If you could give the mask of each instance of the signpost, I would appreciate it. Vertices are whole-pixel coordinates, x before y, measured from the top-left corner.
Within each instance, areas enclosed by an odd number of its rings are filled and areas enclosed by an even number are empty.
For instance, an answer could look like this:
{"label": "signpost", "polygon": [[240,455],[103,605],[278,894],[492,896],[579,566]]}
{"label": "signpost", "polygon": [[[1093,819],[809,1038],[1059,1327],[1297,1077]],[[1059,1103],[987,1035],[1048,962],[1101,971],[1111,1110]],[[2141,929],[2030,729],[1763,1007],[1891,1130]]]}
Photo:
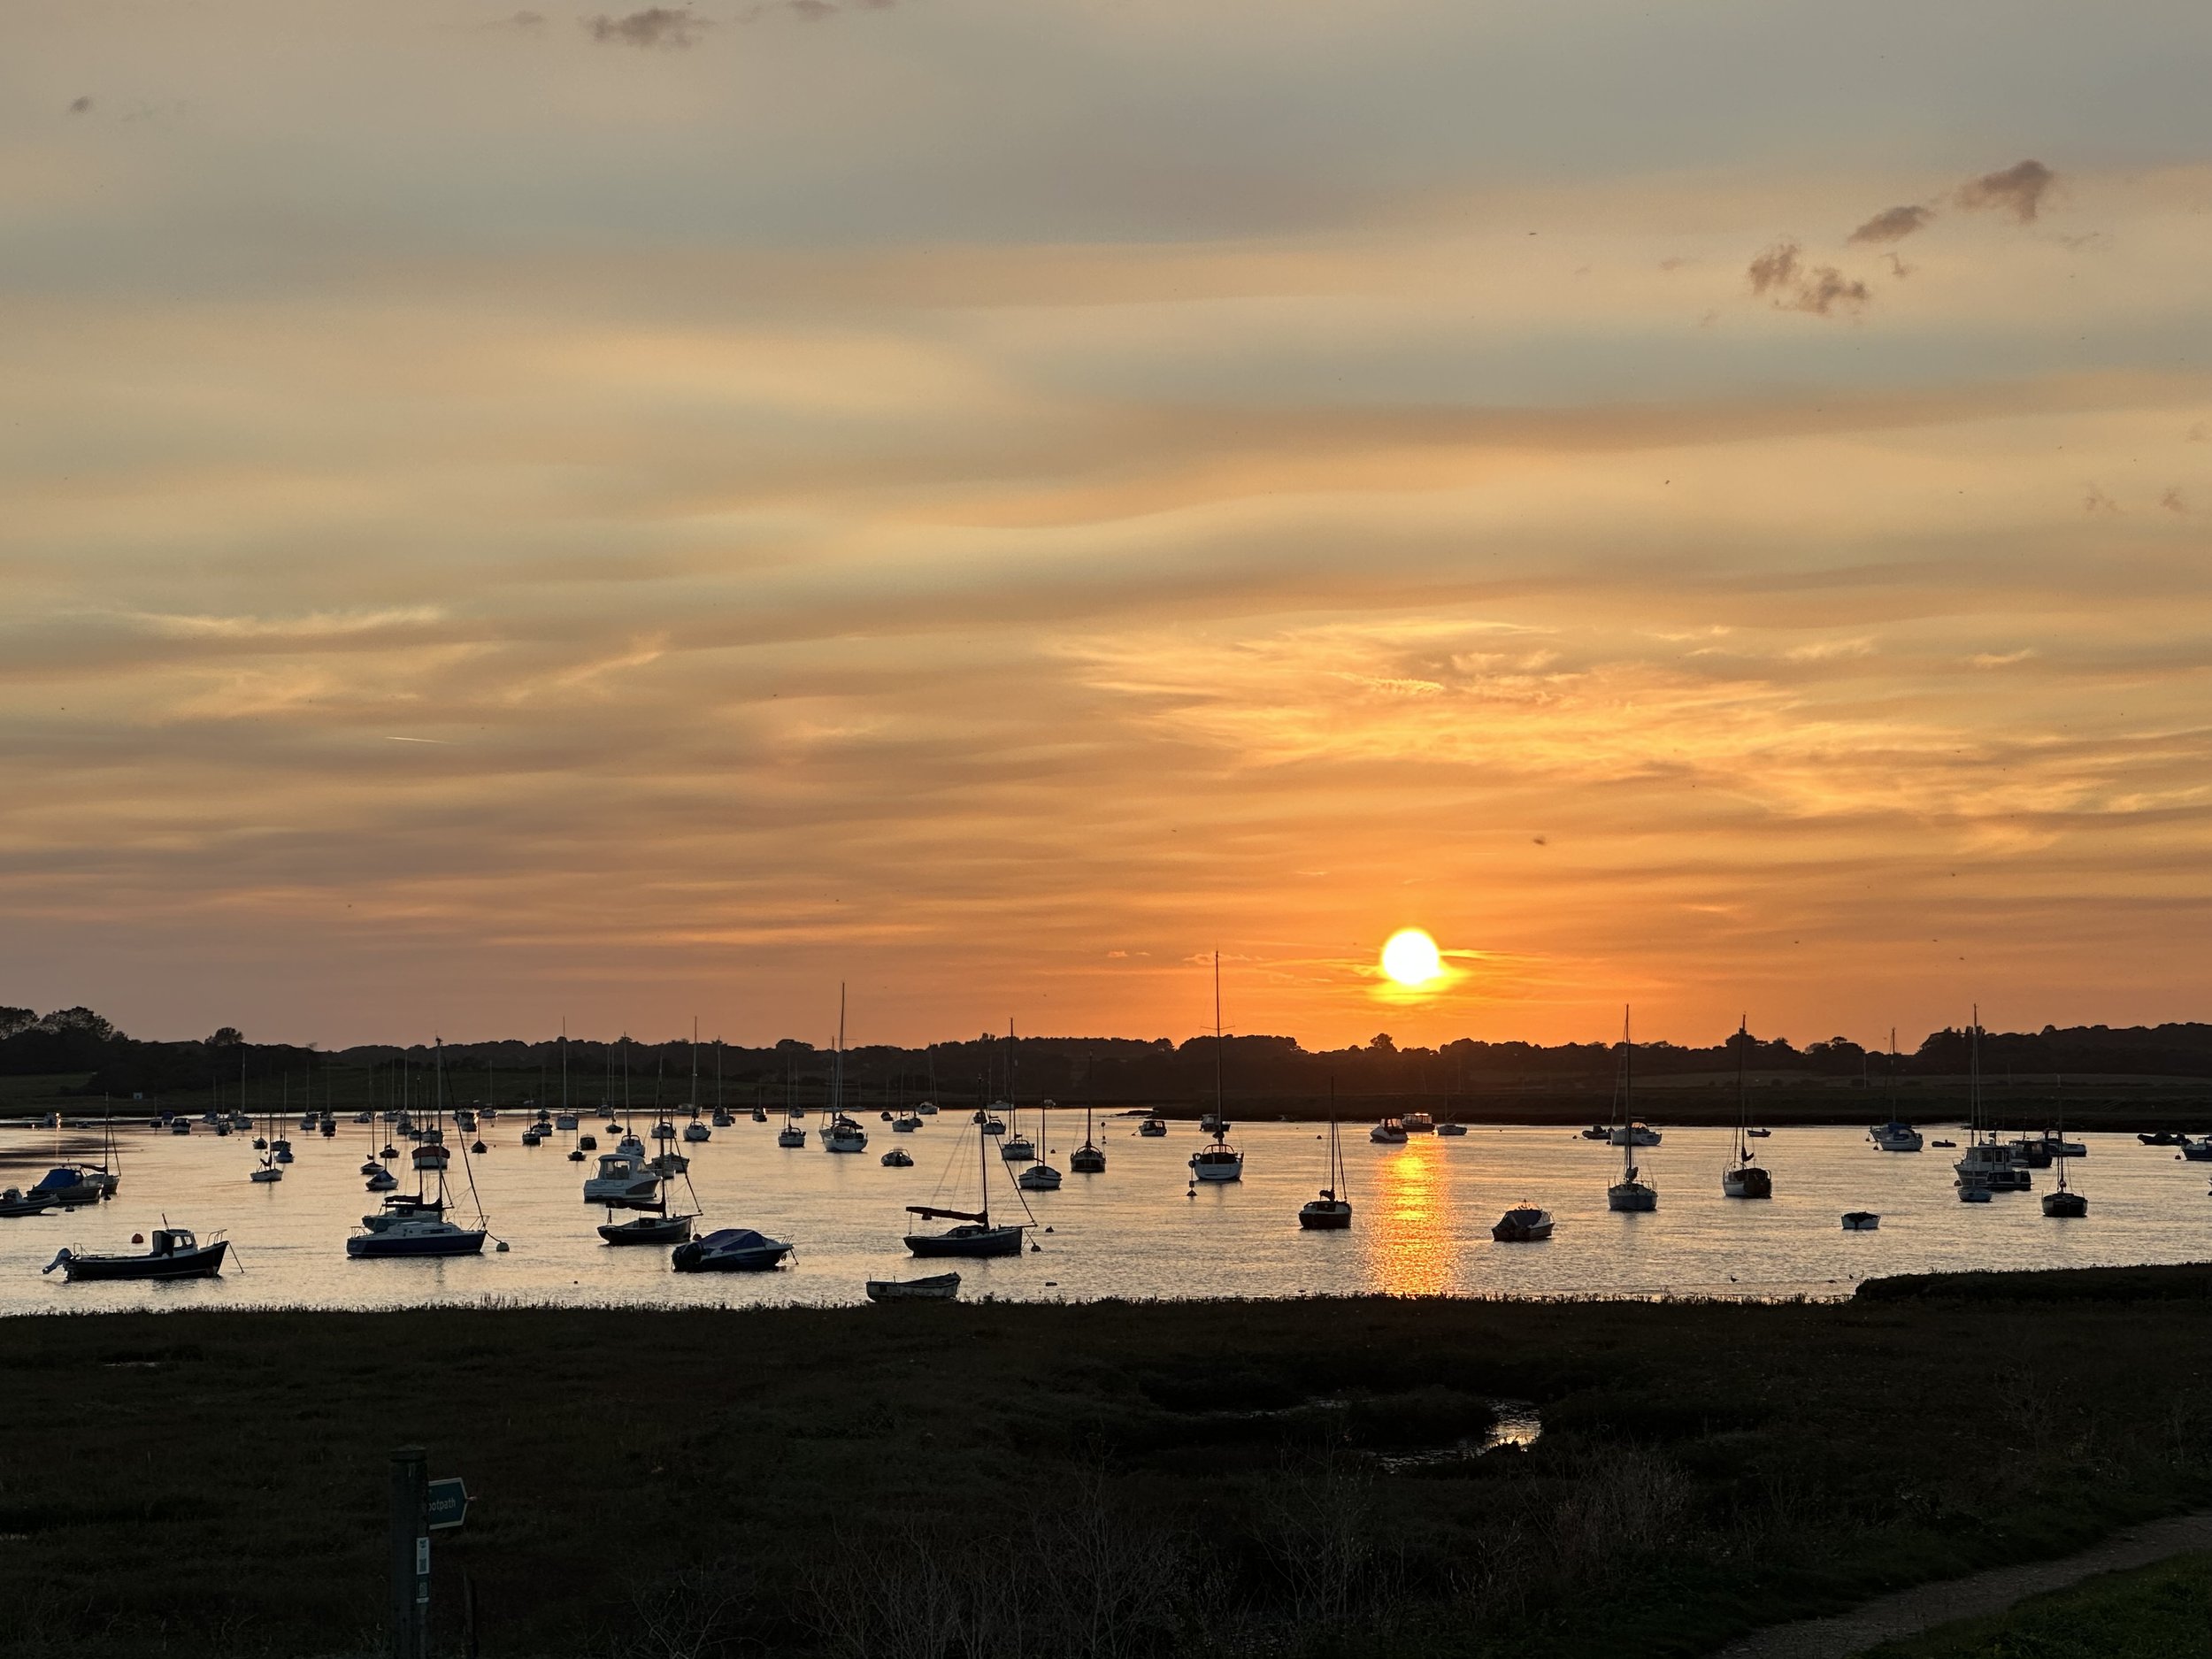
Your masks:
{"label": "signpost", "polygon": [[426,1490],[426,1525],[433,1530],[457,1528],[465,1524],[469,1499],[464,1480],[458,1477],[429,1480]]}
{"label": "signpost", "polygon": [[390,1574],[391,1659],[430,1659],[429,1633],[431,1531],[461,1527],[465,1521],[470,1499],[464,1481],[457,1478],[428,1480],[425,1450],[413,1447],[394,1450],[391,1458]]}

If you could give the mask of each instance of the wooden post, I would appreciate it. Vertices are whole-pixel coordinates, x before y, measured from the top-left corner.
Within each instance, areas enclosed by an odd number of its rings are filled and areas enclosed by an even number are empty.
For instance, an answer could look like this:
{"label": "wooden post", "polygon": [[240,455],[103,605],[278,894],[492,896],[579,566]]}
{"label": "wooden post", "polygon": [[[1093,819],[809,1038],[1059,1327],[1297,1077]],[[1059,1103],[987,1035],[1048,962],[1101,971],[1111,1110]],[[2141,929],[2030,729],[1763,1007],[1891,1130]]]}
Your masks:
{"label": "wooden post", "polygon": [[429,1536],[426,1523],[426,1459],[423,1448],[409,1447],[395,1450],[391,1456],[390,1578],[391,1654],[394,1659],[428,1659],[429,1567]]}

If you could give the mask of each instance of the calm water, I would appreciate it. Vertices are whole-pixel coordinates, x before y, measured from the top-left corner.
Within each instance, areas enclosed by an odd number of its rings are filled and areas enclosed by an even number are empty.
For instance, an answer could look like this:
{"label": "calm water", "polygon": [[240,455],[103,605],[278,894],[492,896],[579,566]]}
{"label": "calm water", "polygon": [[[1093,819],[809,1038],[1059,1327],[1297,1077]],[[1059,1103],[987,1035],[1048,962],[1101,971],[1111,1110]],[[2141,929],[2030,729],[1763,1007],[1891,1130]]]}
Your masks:
{"label": "calm water", "polygon": [[[1324,1146],[1314,1125],[1252,1124],[1234,1132],[1248,1157],[1244,1182],[1187,1194],[1185,1159],[1202,1141],[1191,1123],[1149,1141],[1118,1118],[1099,1125],[1110,1170],[1030,1197],[1043,1250],[1018,1259],[957,1263],[966,1295],[1035,1298],[1271,1296],[1365,1292],[1525,1295],[1572,1294],[1843,1294],[1866,1276],[1925,1270],[2202,1260],[2212,1220],[2206,1170],[2124,1135],[2092,1135],[2072,1173],[2093,1203],[2086,1221],[2047,1220],[2033,1194],[2001,1194],[1985,1207],[1959,1204],[1951,1187],[1953,1153],[1880,1154],[1851,1128],[1781,1129],[1762,1147],[1779,1195],[1766,1203],[1723,1200],[1718,1186],[1729,1132],[1673,1128],[1640,1159],[1663,1194],[1656,1214],[1619,1217],[1603,1206],[1620,1155],[1559,1127],[1475,1128],[1463,1139],[1415,1136],[1401,1148],[1371,1145],[1363,1124],[1346,1133],[1356,1226],[1347,1233],[1302,1233],[1294,1217],[1321,1181]],[[865,1279],[941,1271],[903,1254],[904,1203],[928,1202],[949,1176],[941,1202],[972,1204],[977,1166],[972,1132],[949,1110],[905,1136],[870,1119],[871,1150],[849,1156],[820,1151],[817,1115],[805,1149],[777,1148],[774,1125],[741,1122],[688,1150],[707,1226],[749,1225],[797,1245],[796,1262],[765,1276],[674,1275],[662,1249],[606,1248],[592,1231],[605,1213],[580,1201],[586,1165],[568,1163],[564,1142],[523,1148],[518,1116],[494,1125],[475,1176],[492,1231],[511,1251],[448,1261],[349,1261],[342,1242],[359,1216],[376,1206],[358,1173],[369,1131],[343,1123],[334,1141],[289,1130],[298,1155],[280,1185],[251,1186],[250,1136],[124,1130],[121,1194],[96,1209],[0,1221],[0,1312],[123,1307],[300,1305],[372,1308],[502,1298],[541,1303],[856,1302]],[[175,1285],[69,1285],[37,1271],[61,1246],[116,1250],[165,1217],[177,1225],[228,1233],[236,1254],[221,1280]],[[0,1131],[0,1184],[26,1184],[83,1136]],[[1502,1210],[1526,1200],[1555,1211],[1558,1234],[1546,1245],[1498,1246],[1487,1231]],[[1878,1233],[1844,1233],[1838,1217],[1856,1207],[1882,1213]],[[1079,1120],[1052,1125],[1055,1167],[1082,1135]],[[994,1215],[1019,1215],[993,1156]],[[884,1169],[877,1155],[894,1143],[908,1147],[916,1167]]]}

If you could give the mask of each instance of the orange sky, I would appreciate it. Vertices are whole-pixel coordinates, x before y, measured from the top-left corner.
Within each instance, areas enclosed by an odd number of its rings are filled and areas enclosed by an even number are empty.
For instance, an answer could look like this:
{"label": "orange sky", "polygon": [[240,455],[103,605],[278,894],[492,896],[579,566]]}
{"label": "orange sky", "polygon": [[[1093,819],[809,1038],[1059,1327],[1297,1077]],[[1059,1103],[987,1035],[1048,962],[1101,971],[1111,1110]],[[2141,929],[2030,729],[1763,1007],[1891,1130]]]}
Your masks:
{"label": "orange sky", "polygon": [[[1231,1027],[1345,1040],[1606,1036],[1631,1001],[1642,1034],[1709,1042],[1746,1013],[1762,1033],[1911,1042],[1978,1002],[1993,1026],[2205,1018],[2212,836],[2212,344],[2203,273],[2212,262],[2212,27],[2200,7],[2131,6],[2127,30],[2062,8],[1640,8],[955,4],[471,16],[425,2],[382,6],[29,4],[0,16],[0,1002],[95,1004],[137,1034],[355,1040],[581,1032],[826,1039],[847,979],[856,1041],[1025,1031],[1187,1036],[1211,1018],[1205,960],[1219,949]],[[1386,993],[1374,952],[1402,925],[1431,929],[1461,971],[1440,995]]]}

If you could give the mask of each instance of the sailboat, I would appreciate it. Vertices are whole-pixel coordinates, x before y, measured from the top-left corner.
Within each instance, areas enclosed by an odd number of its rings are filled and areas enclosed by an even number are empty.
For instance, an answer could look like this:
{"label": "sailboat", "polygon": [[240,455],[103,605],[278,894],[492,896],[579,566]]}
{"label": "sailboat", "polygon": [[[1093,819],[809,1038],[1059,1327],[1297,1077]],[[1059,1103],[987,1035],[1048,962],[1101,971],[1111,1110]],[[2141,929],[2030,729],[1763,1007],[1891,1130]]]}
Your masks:
{"label": "sailboat", "polygon": [[[250,1174],[250,1181],[255,1184],[274,1184],[282,1180],[284,1171],[275,1163],[273,1151],[264,1150],[258,1163]],[[268,1133],[273,1137],[275,1133],[273,1112],[270,1119]]]}
{"label": "sailboat", "polygon": [[[346,1239],[346,1254],[352,1259],[373,1259],[408,1256],[444,1256],[480,1253],[488,1233],[479,1202],[476,1226],[466,1228],[446,1219],[445,1166],[442,1164],[429,1171],[434,1188],[426,1193],[419,1184],[416,1194],[399,1200],[387,1199],[383,1215],[363,1217],[363,1230]],[[434,1044],[435,1073],[434,1122],[442,1126],[443,1115],[442,1041]],[[471,1195],[475,1197],[472,1169],[469,1174]]]}
{"label": "sailboat", "polygon": [[1622,1179],[1608,1187],[1608,1209],[1618,1212],[1648,1212],[1657,1210],[1657,1188],[1641,1179],[1635,1159],[1636,1124],[1632,1117],[1632,1046],[1628,1011],[1624,1007],[1618,1113],[1613,1139],[1624,1150]]}
{"label": "sailboat", "polygon": [[1886,1105],[1891,1114],[1889,1120],[1868,1130],[1868,1138],[1878,1149],[1887,1152],[1917,1153],[1924,1148],[1924,1138],[1917,1129],[1896,1115],[1896,1094],[1899,1071],[1895,1028],[1892,1026],[1890,1033],[1888,1077],[1886,1082]]}
{"label": "sailboat", "polygon": [[2057,1176],[2055,1190],[2042,1195],[2040,1202],[2045,1217],[2057,1218],[2084,1218],[2089,1210],[2086,1196],[2070,1187],[2067,1165],[2073,1150],[2064,1138],[2062,1080],[2056,1137],[2053,1147]]}
{"label": "sailboat", "polygon": [[1770,1173],[1756,1164],[1748,1142],[1748,1100],[1746,1076],[1746,1056],[1748,1047],[1747,1017],[1739,1021],[1737,1089],[1739,1110],[1734,1157],[1722,1177],[1724,1196],[1742,1199],[1769,1199],[1773,1195]]}
{"label": "sailboat", "polygon": [[[1058,1189],[1063,1183],[1062,1172],[1047,1161],[1038,1160],[1023,1171],[1018,1179],[1018,1185],[1025,1191],[1050,1191]],[[1044,1099],[1038,1109],[1038,1144],[1046,1153],[1050,1151],[1046,1125],[1048,1110],[1053,1102]],[[1011,1057],[1012,1029],[1010,1022],[1010,1084],[1013,1072],[1013,1061]]]}
{"label": "sailboat", "polygon": [[[603,1240],[611,1246],[682,1244],[692,1237],[692,1225],[701,1213],[695,1189],[692,1193],[692,1209],[686,1212],[670,1213],[666,1194],[673,1180],[655,1172],[656,1189],[651,1198],[643,1202],[634,1198],[608,1203],[609,1219],[596,1229]],[[651,1212],[622,1223],[613,1222],[612,1211],[620,1207]],[[690,1191],[687,1173],[683,1176]]]}
{"label": "sailboat", "polygon": [[942,1233],[909,1233],[902,1240],[910,1253],[919,1257],[993,1257],[1021,1255],[1025,1228],[1023,1224],[993,1225],[988,1210],[989,1136],[980,1132],[977,1135],[979,1156],[979,1208],[973,1211],[962,1211],[933,1205],[907,1205],[906,1212],[922,1219],[949,1219],[961,1224]]}
{"label": "sailboat", "polygon": [[783,1125],[777,1136],[777,1146],[785,1148],[796,1148],[804,1147],[807,1131],[797,1122],[798,1114],[795,1109],[794,1096],[795,1085],[791,1064],[787,1061],[786,1097]]}
{"label": "sailboat", "polygon": [[1978,1041],[1980,1032],[1978,1004],[1973,1010],[1973,1024],[1970,1034],[1970,1141],[1962,1157],[1955,1164],[1955,1183],[1962,1202],[1986,1202],[1994,1191],[2026,1191],[2032,1186],[2030,1172],[2017,1164],[1994,1132],[1985,1125],[1981,1091]]}
{"label": "sailboat", "polygon": [[1348,1185],[1343,1163],[1333,1086],[1332,1080],[1328,1133],[1328,1161],[1325,1174],[1329,1185],[1320,1189],[1316,1198],[1304,1203],[1298,1213],[1299,1225],[1302,1230],[1348,1230],[1353,1211],[1348,1197]]}
{"label": "sailboat", "polygon": [[840,1012],[836,1048],[833,1053],[831,1110],[823,1132],[821,1145],[826,1152],[839,1154],[856,1154],[865,1151],[869,1138],[861,1124],[844,1111],[843,1103],[845,1033],[846,1022],[846,987],[841,982]]}
{"label": "sailboat", "polygon": [[1070,1155],[1070,1167],[1072,1171],[1081,1173],[1103,1173],[1107,1166],[1106,1154],[1094,1142],[1092,1128],[1092,1107],[1086,1105],[1086,1137],[1083,1144]]}
{"label": "sailboat", "polygon": [[1225,1041],[1221,1014],[1218,951],[1215,951],[1213,965],[1216,1023],[1216,1097],[1213,1110],[1202,1120],[1210,1132],[1213,1143],[1193,1155],[1187,1162],[1193,1182],[1228,1183],[1240,1181],[1245,1155],[1229,1144],[1225,1139],[1229,1125],[1225,1118],[1223,1073]]}

